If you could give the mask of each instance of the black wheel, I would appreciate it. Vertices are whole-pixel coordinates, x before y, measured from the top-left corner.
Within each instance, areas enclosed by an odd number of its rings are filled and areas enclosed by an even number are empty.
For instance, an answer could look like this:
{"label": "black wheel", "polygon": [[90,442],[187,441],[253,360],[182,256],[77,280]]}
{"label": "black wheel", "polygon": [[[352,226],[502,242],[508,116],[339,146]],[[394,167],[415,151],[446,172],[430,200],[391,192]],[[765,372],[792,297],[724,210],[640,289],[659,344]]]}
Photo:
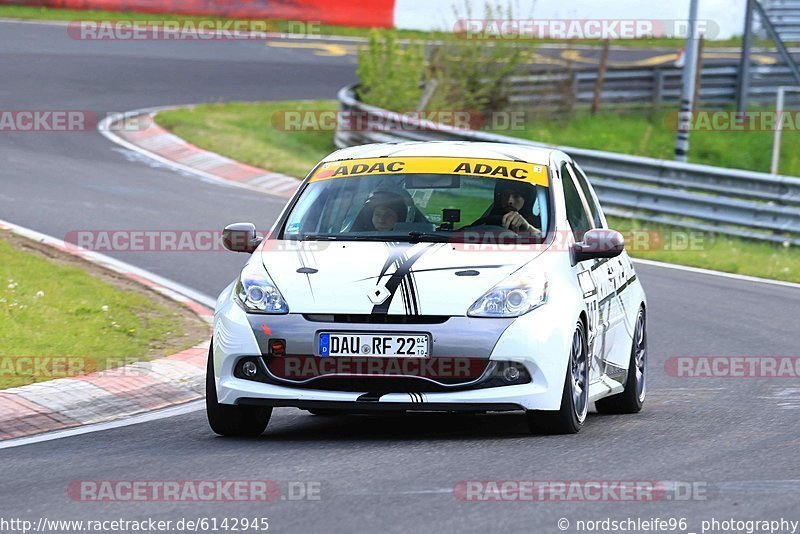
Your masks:
{"label": "black wheel", "polygon": [[272,412],[272,408],[266,407],[260,407],[225,405],[218,403],[214,374],[213,361],[213,341],[209,350],[207,369],[206,384],[206,408],[208,421],[213,431],[221,436],[258,436],[262,434],[268,425]]}
{"label": "black wheel", "polygon": [[642,408],[646,394],[647,344],[645,309],[641,308],[638,314],[634,331],[629,367],[624,387],[624,391],[615,395],[596,401],[595,405],[599,414],[627,414],[639,412]]}
{"label": "black wheel", "polygon": [[561,434],[575,434],[583,427],[588,411],[588,361],[586,336],[583,322],[578,322],[573,336],[569,362],[566,371],[560,408],[558,411],[527,411],[527,416],[529,428],[534,433]]}

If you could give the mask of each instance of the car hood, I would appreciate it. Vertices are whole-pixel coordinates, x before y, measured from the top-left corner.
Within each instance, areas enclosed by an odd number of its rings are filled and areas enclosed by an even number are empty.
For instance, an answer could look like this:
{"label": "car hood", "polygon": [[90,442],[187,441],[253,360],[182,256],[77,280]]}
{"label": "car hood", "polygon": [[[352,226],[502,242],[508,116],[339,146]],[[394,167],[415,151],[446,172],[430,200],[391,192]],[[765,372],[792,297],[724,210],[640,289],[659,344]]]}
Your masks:
{"label": "car hood", "polygon": [[371,314],[463,316],[474,302],[493,286],[542,253],[541,249],[503,252],[479,250],[465,250],[463,246],[447,243],[332,242],[272,241],[260,251],[264,266],[286,300],[291,313],[320,314]]}

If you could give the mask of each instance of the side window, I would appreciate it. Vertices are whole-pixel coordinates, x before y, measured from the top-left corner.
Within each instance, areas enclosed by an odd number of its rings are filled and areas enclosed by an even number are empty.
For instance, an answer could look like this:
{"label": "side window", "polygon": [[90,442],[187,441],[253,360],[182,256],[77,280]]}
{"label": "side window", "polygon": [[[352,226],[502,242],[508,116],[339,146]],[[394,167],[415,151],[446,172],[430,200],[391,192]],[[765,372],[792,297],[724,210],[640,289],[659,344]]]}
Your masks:
{"label": "side window", "polygon": [[570,173],[566,164],[561,167],[561,175],[564,192],[567,219],[570,224],[576,242],[582,241],[584,235],[592,226],[584,204],[580,194]]}
{"label": "side window", "polygon": [[589,209],[591,215],[594,228],[605,228],[603,213],[601,209],[584,173],[580,168],[575,165],[568,165],[569,171],[578,184],[583,195],[585,202]]}

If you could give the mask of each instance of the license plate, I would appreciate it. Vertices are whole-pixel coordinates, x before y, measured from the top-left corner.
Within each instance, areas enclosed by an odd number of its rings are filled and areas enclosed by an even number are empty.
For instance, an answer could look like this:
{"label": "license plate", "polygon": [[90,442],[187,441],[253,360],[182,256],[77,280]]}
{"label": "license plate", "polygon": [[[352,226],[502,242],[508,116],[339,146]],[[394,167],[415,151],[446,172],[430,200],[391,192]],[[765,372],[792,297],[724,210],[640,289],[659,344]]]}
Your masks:
{"label": "license plate", "polygon": [[364,356],[429,358],[429,336],[422,334],[376,334],[322,333],[319,338],[319,355],[323,357],[334,356]]}

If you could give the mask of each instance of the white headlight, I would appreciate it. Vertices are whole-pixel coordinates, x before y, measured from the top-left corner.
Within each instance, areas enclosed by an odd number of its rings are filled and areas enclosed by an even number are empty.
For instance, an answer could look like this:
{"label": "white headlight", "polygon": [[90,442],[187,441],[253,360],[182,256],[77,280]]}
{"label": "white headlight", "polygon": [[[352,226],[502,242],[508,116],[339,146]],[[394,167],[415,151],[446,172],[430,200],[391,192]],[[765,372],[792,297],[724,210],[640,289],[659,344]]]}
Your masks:
{"label": "white headlight", "polygon": [[534,275],[532,276],[513,276],[503,281],[491,289],[473,304],[467,312],[467,316],[478,317],[517,317],[525,314],[542,305],[546,302],[548,285],[547,278],[543,275]]}
{"label": "white headlight", "polygon": [[280,292],[264,268],[258,262],[251,262],[244,267],[234,292],[237,299],[246,311],[257,313],[274,314],[285,314],[289,312],[288,306]]}

